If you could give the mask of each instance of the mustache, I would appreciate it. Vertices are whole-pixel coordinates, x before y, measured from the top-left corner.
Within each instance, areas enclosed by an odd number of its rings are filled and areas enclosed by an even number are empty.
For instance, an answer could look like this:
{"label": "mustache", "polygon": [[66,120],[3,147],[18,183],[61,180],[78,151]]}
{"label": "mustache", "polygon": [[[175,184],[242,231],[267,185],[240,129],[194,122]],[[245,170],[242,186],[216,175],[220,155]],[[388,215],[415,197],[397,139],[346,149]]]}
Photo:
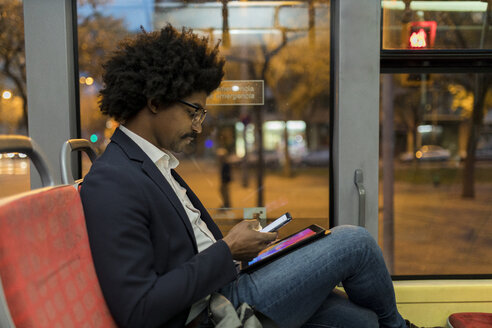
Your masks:
{"label": "mustache", "polygon": [[182,139],[191,138],[196,139],[197,137],[197,133],[195,132],[192,132],[188,133],[184,135],[181,137]]}

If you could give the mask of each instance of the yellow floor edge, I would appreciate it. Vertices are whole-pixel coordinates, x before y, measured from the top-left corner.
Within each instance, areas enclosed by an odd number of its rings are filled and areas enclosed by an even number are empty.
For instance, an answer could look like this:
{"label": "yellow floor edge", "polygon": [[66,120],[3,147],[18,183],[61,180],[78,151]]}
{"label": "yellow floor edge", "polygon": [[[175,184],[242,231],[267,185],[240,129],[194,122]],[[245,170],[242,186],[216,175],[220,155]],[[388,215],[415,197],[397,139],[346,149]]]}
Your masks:
{"label": "yellow floor edge", "polygon": [[394,283],[398,309],[402,316],[418,326],[427,327],[447,327],[447,319],[450,314],[460,312],[487,312],[492,313],[492,279],[484,280],[427,280],[405,281],[395,281]]}

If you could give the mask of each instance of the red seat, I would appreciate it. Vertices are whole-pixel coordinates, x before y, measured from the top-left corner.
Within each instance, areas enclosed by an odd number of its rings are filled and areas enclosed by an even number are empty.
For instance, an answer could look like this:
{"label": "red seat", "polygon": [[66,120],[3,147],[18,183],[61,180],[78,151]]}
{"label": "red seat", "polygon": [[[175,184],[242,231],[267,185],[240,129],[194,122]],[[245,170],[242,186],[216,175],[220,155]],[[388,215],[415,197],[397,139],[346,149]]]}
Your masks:
{"label": "red seat", "polygon": [[461,313],[456,313],[449,316],[448,321],[448,325],[452,328],[481,328],[492,327],[492,313],[468,312]]}
{"label": "red seat", "polygon": [[9,311],[16,327],[116,327],[107,307],[100,289],[94,268],[89,246],[83,211],[78,191],[72,185],[42,188],[0,200],[0,275]]}

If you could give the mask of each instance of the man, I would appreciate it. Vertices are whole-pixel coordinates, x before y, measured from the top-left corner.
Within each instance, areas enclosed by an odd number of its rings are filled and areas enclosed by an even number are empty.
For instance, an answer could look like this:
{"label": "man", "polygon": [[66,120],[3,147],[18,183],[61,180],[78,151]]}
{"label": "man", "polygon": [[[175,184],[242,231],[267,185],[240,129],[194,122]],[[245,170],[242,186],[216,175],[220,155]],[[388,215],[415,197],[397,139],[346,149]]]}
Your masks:
{"label": "man", "polygon": [[[179,32],[169,26],[158,32],[141,34],[123,43],[105,65],[104,86],[101,92],[101,110],[121,123],[104,153],[94,164],[85,178],[81,193],[95,266],[102,290],[111,312],[119,325],[125,327],[181,327],[195,323],[206,326],[205,309],[210,292],[219,291],[237,305],[246,302],[273,319],[281,327],[405,327],[405,322],[397,312],[392,282],[377,244],[364,229],[355,227],[339,227],[332,229],[332,234],[295,251],[249,274],[238,274],[234,260],[251,259],[276,238],[276,234],[255,231],[253,222],[245,221],[238,224],[224,237],[196,196],[174,169],[180,164],[171,152],[183,152],[201,131],[206,112],[204,108],[207,95],[217,88],[223,76],[224,60],[219,57],[217,47],[209,49],[207,38],[201,38],[186,30]],[[341,280],[351,301],[330,292]]]}

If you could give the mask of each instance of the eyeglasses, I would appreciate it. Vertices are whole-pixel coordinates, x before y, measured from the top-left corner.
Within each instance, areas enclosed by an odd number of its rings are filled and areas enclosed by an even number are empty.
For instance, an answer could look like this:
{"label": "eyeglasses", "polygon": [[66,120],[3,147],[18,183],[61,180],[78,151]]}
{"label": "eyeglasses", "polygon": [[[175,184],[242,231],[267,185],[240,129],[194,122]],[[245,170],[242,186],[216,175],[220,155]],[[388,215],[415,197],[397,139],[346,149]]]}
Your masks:
{"label": "eyeglasses", "polygon": [[187,102],[182,100],[178,100],[178,102],[188,106],[195,109],[194,113],[189,115],[192,115],[192,124],[198,124],[198,123],[202,124],[205,118],[207,113],[207,109],[203,108],[202,106]]}

